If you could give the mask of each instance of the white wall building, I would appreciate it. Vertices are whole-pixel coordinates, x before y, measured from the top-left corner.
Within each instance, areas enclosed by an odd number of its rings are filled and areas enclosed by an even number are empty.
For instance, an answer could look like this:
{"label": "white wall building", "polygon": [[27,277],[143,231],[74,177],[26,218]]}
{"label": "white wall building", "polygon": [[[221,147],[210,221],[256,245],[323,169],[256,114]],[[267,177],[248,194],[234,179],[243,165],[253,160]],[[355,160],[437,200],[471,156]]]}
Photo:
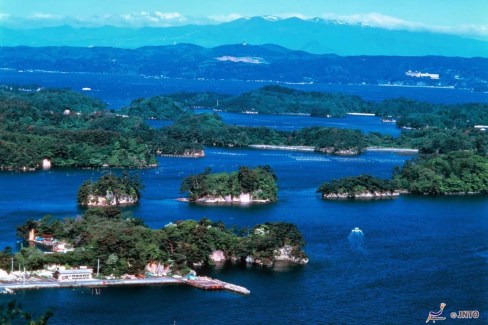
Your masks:
{"label": "white wall building", "polygon": [[79,269],[61,270],[57,271],[57,278],[59,282],[73,281],[92,280],[92,277],[93,269],[83,268],[85,269]]}

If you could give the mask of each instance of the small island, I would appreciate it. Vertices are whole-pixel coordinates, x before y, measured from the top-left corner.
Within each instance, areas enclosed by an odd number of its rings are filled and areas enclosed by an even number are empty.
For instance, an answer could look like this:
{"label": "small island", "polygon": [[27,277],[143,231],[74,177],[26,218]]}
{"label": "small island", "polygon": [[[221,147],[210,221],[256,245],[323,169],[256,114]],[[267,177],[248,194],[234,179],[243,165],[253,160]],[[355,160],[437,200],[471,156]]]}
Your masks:
{"label": "small island", "polygon": [[391,180],[384,180],[367,175],[361,175],[356,177],[348,177],[324,183],[316,191],[321,193],[324,199],[344,199],[359,198],[363,199],[384,198],[391,198],[399,195],[399,193],[395,191]]}
{"label": "small island", "polygon": [[77,197],[78,203],[83,206],[106,206],[129,205],[136,204],[139,200],[141,195],[140,192],[144,186],[140,182],[138,177],[134,176],[132,177],[125,173],[120,177],[110,174],[102,176],[96,181],[89,180],[84,182],[79,189]]}
{"label": "small island", "polygon": [[394,172],[395,175],[393,181],[395,187],[414,194],[427,195],[454,195],[477,194],[488,194],[488,157],[477,153],[464,151],[455,151],[447,154],[436,154],[427,156],[423,156],[418,160],[407,161],[401,170]]}
{"label": "small island", "polygon": [[183,193],[188,192],[188,201],[200,203],[238,203],[242,204],[257,203],[267,203],[277,201],[277,187],[276,183],[277,177],[269,166],[260,166],[254,169],[242,165],[239,170],[231,173],[220,173],[212,174],[210,169],[208,168],[202,173],[190,176],[183,180],[180,190]]}
{"label": "small island", "polygon": [[422,155],[417,159],[405,162],[404,168],[394,167],[392,180],[385,180],[366,175],[362,175],[355,177],[348,177],[324,183],[317,189],[324,199],[377,198],[386,198],[395,197],[402,193],[407,193],[419,195],[476,195],[488,193],[488,157],[474,152],[460,151],[454,151],[447,154]]}

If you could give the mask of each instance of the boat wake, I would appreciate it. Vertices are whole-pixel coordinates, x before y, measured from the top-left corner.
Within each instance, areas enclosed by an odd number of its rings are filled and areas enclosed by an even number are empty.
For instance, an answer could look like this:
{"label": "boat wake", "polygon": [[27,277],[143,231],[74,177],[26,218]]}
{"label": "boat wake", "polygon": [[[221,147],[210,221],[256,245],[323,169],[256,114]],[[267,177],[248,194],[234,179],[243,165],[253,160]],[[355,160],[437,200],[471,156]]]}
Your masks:
{"label": "boat wake", "polygon": [[350,234],[348,235],[348,239],[351,250],[355,251],[356,252],[364,254],[366,253],[366,249],[364,245],[364,234],[363,232],[360,228],[356,227],[355,228],[351,230]]}

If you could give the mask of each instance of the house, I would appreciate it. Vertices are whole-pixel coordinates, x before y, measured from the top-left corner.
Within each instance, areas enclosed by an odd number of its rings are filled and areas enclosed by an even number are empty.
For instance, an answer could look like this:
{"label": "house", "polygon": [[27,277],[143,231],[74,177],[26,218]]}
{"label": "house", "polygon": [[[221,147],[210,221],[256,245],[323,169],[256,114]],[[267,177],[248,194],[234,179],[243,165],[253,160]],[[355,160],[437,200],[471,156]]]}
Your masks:
{"label": "house", "polygon": [[57,278],[59,282],[77,281],[92,280],[92,277],[93,269],[83,268],[79,268],[81,269],[59,270],[54,273],[54,277]]}

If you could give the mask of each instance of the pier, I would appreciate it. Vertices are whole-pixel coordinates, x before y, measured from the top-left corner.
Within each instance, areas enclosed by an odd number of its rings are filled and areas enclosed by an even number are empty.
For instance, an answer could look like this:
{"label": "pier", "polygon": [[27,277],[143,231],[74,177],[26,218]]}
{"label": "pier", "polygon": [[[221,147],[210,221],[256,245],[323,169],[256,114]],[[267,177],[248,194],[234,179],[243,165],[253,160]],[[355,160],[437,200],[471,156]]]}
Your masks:
{"label": "pier", "polygon": [[187,280],[186,283],[194,287],[204,290],[226,290],[231,291],[236,293],[245,294],[245,295],[250,294],[249,290],[243,287],[228,283],[219,280],[213,279],[206,277],[201,277],[196,280]]}
{"label": "pier", "polygon": [[204,290],[225,290],[246,295],[251,293],[246,288],[206,277],[198,277],[191,280],[184,278],[162,277],[151,277],[142,279],[124,279],[102,280],[96,279],[73,281],[58,281],[51,279],[49,280],[37,278],[32,278],[25,281],[8,282],[0,283],[0,287],[5,289],[10,292],[11,291],[15,292],[21,290],[50,289],[59,288],[100,288],[126,286],[138,286],[177,285],[189,285]]}

